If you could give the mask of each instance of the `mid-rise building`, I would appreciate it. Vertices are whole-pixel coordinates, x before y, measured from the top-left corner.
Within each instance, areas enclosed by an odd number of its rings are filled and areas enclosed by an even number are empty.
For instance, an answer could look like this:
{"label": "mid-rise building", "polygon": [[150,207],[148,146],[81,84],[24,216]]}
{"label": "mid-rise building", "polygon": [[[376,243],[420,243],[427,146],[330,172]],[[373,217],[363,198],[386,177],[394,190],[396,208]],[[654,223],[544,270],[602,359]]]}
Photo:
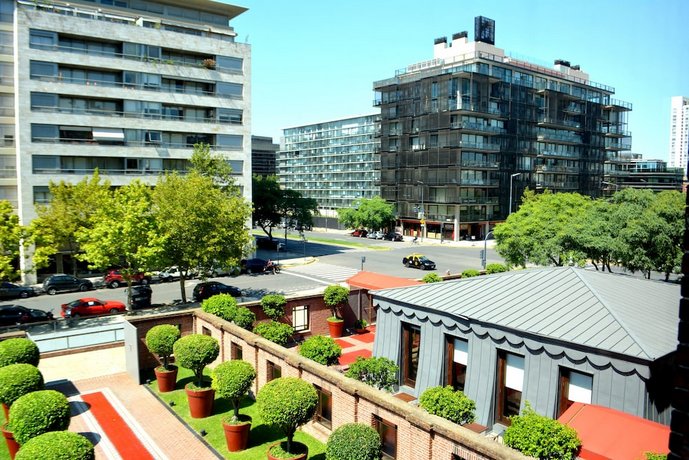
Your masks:
{"label": "mid-rise building", "polygon": [[689,97],[676,96],[671,98],[671,116],[670,139],[669,165],[672,167],[677,167],[686,169],[689,158]]}
{"label": "mid-rise building", "polygon": [[235,41],[236,33],[228,22],[247,9],[220,2],[199,0],[190,3],[179,0],[98,0],[37,2],[22,0],[1,0],[0,5],[0,111],[4,145],[0,148],[1,198],[9,199],[16,207],[22,223],[26,224],[35,217],[34,203],[49,201],[48,186],[50,181],[76,182],[97,170],[115,186],[126,184],[135,178],[154,183],[160,172],[174,170],[185,171],[195,143],[204,143],[227,158],[246,197],[251,199],[250,46]]}
{"label": "mid-rise building", "polygon": [[379,115],[371,114],[283,129],[284,135],[278,157],[278,175],[281,186],[300,192],[303,196],[317,200],[321,217],[336,217],[336,209],[350,207],[358,199],[380,196],[379,179],[379,160],[377,152],[378,140]]}
{"label": "mid-rise building", "polygon": [[480,238],[519,205],[519,198],[526,188],[538,191],[577,192],[595,197],[600,195],[606,158],[631,149],[631,136],[627,129],[627,115],[632,105],[612,98],[615,88],[595,82],[577,65],[558,59],[551,68],[512,57],[494,45],[494,21],[479,16],[476,21],[476,41],[469,41],[467,31],[455,34],[450,43],[446,37],[435,39],[433,59],[412,65],[396,72],[395,76],[374,83],[376,105],[381,108],[381,193],[383,198],[394,204],[406,234],[426,233],[428,237],[451,239]]}
{"label": "mid-rise building", "polygon": [[279,149],[279,145],[274,143],[272,137],[256,136],[252,136],[252,163],[252,175],[256,175],[264,177],[276,175],[276,163],[277,153]]}

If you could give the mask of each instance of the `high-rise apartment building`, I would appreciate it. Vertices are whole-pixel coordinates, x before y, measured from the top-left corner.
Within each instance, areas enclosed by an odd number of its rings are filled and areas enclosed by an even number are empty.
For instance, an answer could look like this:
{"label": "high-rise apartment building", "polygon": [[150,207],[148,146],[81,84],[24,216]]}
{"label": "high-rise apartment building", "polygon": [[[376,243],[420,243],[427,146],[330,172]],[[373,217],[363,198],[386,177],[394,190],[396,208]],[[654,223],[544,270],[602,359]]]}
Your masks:
{"label": "high-rise apartment building", "polygon": [[428,237],[459,239],[468,237],[481,238],[497,223],[518,207],[519,198],[527,187],[535,191],[577,192],[595,197],[601,194],[604,162],[631,148],[631,137],[627,130],[627,116],[632,104],[613,99],[614,88],[593,82],[579,66],[558,59],[552,69],[511,57],[494,45],[494,21],[479,16],[476,22],[476,41],[469,41],[467,32],[455,33],[450,44],[447,38],[435,39],[433,59],[397,71],[394,77],[375,82],[376,103],[381,109],[381,192],[383,198],[394,204],[406,234],[426,233]]}
{"label": "high-rise apartment building", "polygon": [[689,160],[689,97],[677,96],[671,98],[671,116],[670,139],[669,166],[683,168],[686,176],[687,161]]}
{"label": "high-rise apartment building", "polygon": [[378,141],[376,137],[379,125],[379,115],[372,114],[283,129],[284,134],[278,156],[278,178],[282,186],[300,192],[302,196],[315,199],[318,203],[320,214],[325,217],[335,217],[337,209],[351,206],[358,199],[380,196],[379,179],[379,163],[377,151]]}
{"label": "high-rise apartment building", "polygon": [[245,196],[251,198],[250,73],[250,46],[235,41],[236,34],[229,22],[246,8],[208,0],[183,1],[179,0],[112,0],[52,1],[0,0],[0,129],[4,138],[0,151],[0,197],[12,201],[24,225],[35,217],[34,203],[49,201],[48,186],[50,181],[76,182],[97,170],[115,186],[126,184],[136,178],[152,183],[162,171],[186,170],[195,143],[206,143],[229,160]]}
{"label": "high-rise apartment building", "polygon": [[252,136],[252,175],[256,175],[264,177],[276,175],[276,166],[277,152],[279,149],[279,145],[274,143],[272,137],[256,136]]}

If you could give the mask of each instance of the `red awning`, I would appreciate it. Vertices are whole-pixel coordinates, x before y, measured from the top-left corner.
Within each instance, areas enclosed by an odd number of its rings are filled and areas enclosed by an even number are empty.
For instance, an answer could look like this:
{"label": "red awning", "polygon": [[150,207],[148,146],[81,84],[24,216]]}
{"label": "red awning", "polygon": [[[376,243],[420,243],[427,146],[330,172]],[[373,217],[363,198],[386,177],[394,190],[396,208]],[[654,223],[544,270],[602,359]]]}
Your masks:
{"label": "red awning", "polygon": [[362,271],[346,280],[346,282],[352,287],[373,290],[393,288],[411,286],[425,283],[410,279],[402,278],[386,275],[370,272]]}
{"label": "red awning", "polygon": [[670,430],[667,426],[613,409],[595,405],[591,405],[575,402],[558,420],[576,430],[583,445],[578,458],[589,460],[618,460],[641,459],[645,458],[644,452],[669,453],[668,445]]}

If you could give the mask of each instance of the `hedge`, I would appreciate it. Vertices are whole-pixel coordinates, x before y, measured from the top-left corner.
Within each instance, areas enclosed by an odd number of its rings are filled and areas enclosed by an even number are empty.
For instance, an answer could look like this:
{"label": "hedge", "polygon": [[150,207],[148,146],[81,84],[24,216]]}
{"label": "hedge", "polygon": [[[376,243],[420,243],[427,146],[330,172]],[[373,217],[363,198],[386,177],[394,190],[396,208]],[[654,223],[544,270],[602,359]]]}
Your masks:
{"label": "hedge", "polygon": [[163,361],[163,367],[165,370],[169,370],[169,358],[171,354],[172,356],[174,343],[180,338],[181,334],[179,328],[176,326],[168,324],[164,324],[155,326],[148,331],[146,335],[146,345],[150,352],[158,355]]}
{"label": "hedge", "polygon": [[10,417],[9,428],[12,432],[16,441],[21,445],[33,438],[49,431],[64,431],[69,427],[70,419],[70,409],[68,399],[61,393],[54,390],[42,390],[26,394],[18,398],[10,408]]}
{"label": "hedge", "polygon": [[233,321],[236,325],[242,328],[250,331],[253,329],[253,325],[256,320],[256,315],[252,311],[245,307],[240,307],[237,311]]}
{"label": "hedge", "polygon": [[468,270],[464,270],[461,274],[461,278],[466,278],[478,276],[480,275],[480,272],[478,270],[472,269],[466,269]]}
{"label": "hedge", "polygon": [[37,459],[48,460],[95,460],[95,452],[93,444],[85,437],[77,433],[66,431],[55,431],[42,434],[31,439],[24,444],[19,450],[14,460],[33,460]]}
{"label": "hedge", "polygon": [[23,363],[38,366],[40,358],[40,352],[36,344],[32,341],[26,338],[12,338],[0,342],[0,368],[12,364]]}
{"label": "hedge", "polygon": [[427,273],[422,279],[423,282],[428,284],[429,283],[443,282],[443,278],[438,275],[439,274],[433,273]]}
{"label": "hedge", "polygon": [[509,271],[509,267],[506,265],[498,263],[491,263],[486,266],[486,273],[489,274],[500,273]]}
{"label": "hedge", "polygon": [[367,358],[357,357],[356,361],[351,364],[344,376],[355,379],[381,390],[392,391],[394,385],[398,384],[397,374],[399,367],[390,359],[383,357],[373,357]]}
{"label": "hedge", "polygon": [[181,338],[173,346],[175,357],[180,366],[184,367],[193,371],[195,375],[195,384],[197,388],[204,388],[203,379],[203,371],[206,366],[214,361],[219,356],[219,342],[213,337],[201,334],[192,334]]}
{"label": "hedge", "polygon": [[279,321],[283,317],[285,313],[286,299],[283,295],[275,294],[269,294],[262,297],[260,302],[263,310],[267,317],[274,321]]}
{"label": "hedge", "polygon": [[419,400],[419,406],[423,408],[431,414],[439,416],[458,424],[464,424],[473,422],[475,418],[475,402],[469,398],[461,391],[456,391],[450,386],[438,386],[428,388],[423,392]]}
{"label": "hedge", "polygon": [[381,458],[382,449],[380,436],[376,430],[368,425],[357,423],[349,423],[341,426],[334,431],[328,439],[326,447],[326,460],[377,460]]}
{"label": "hedge", "polygon": [[316,335],[309,338],[304,341],[299,348],[299,354],[316,362],[328,366],[338,364],[343,349],[332,338],[320,335]]}
{"label": "hedge", "polygon": [[281,346],[285,346],[294,333],[294,329],[290,326],[284,323],[280,323],[272,320],[270,321],[261,323],[256,326],[253,331],[256,334]]}
{"label": "hedge", "polygon": [[542,416],[536,413],[527,402],[526,406],[520,415],[511,417],[511,426],[506,429],[503,436],[504,444],[517,450],[528,456],[545,459],[545,458],[572,459],[576,458],[581,442],[578,437],[576,430],[548,417]]}
{"label": "hedge", "polygon": [[30,364],[21,364],[13,364],[0,368],[0,403],[3,403],[9,407],[20,397],[29,393],[45,389],[43,376],[37,367]]}
{"label": "hedge", "polygon": [[237,313],[238,308],[236,299],[228,294],[217,294],[203,301],[201,305],[202,311],[212,314],[227,321],[233,321]]}

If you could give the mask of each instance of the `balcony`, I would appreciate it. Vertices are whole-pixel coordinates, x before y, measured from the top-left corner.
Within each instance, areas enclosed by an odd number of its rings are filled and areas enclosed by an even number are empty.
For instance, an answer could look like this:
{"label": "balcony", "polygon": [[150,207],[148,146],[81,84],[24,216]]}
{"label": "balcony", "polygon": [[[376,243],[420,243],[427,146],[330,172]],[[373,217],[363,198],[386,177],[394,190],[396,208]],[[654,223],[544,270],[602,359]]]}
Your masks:
{"label": "balcony", "polygon": [[574,133],[570,132],[539,132],[537,135],[537,140],[545,142],[550,141],[560,143],[564,143],[573,145],[577,145],[582,144],[582,140],[580,136]]}
{"label": "balcony", "polygon": [[130,118],[179,121],[197,123],[222,124],[242,124],[241,120],[228,119],[224,120],[216,118],[206,117],[197,117],[179,116],[161,113],[141,112],[131,112],[91,109],[70,108],[51,106],[32,106],[31,110],[36,112],[49,113],[59,113],[100,116],[116,118]]}
{"label": "balcony", "polygon": [[617,99],[609,98],[604,104],[605,109],[609,110],[620,111],[632,111],[632,104],[628,102],[622,101]]}
{"label": "balcony", "polygon": [[461,129],[465,131],[472,132],[476,132],[491,135],[496,135],[505,134],[506,130],[501,127],[488,125],[474,122],[463,121],[461,122],[455,122],[450,124],[450,129]]}
{"label": "balcony", "polygon": [[605,150],[612,151],[631,150],[631,140],[623,140],[626,138],[605,138]]}
{"label": "balcony", "polygon": [[496,162],[484,161],[461,161],[460,165],[462,168],[469,169],[475,168],[476,169],[496,169],[500,167],[500,162],[494,161]]}
{"label": "balcony", "polygon": [[500,144],[496,143],[480,143],[464,142],[460,141],[459,149],[460,148],[464,150],[480,151],[495,152],[499,152],[501,148]]}
{"label": "balcony", "polygon": [[606,137],[616,137],[620,138],[627,137],[631,137],[631,133],[629,131],[625,131],[621,126],[615,125],[609,125],[603,127],[601,131],[605,134]]}
{"label": "balcony", "polygon": [[577,121],[571,120],[558,119],[552,117],[540,116],[537,121],[539,126],[559,128],[574,130],[581,130],[581,123]]}
{"label": "balcony", "polygon": [[459,186],[487,186],[492,187],[500,185],[500,179],[469,179],[461,178]]}
{"label": "balcony", "polygon": [[457,111],[461,113],[479,113],[485,115],[489,115],[498,118],[505,118],[506,116],[496,104],[489,104],[486,102],[471,102],[468,100],[461,100],[452,98],[448,100],[448,109],[451,111]]}
{"label": "balcony", "polygon": [[575,174],[579,174],[580,172],[579,168],[575,167],[558,166],[546,165],[537,165],[535,168],[536,172],[551,173],[560,173]]}

